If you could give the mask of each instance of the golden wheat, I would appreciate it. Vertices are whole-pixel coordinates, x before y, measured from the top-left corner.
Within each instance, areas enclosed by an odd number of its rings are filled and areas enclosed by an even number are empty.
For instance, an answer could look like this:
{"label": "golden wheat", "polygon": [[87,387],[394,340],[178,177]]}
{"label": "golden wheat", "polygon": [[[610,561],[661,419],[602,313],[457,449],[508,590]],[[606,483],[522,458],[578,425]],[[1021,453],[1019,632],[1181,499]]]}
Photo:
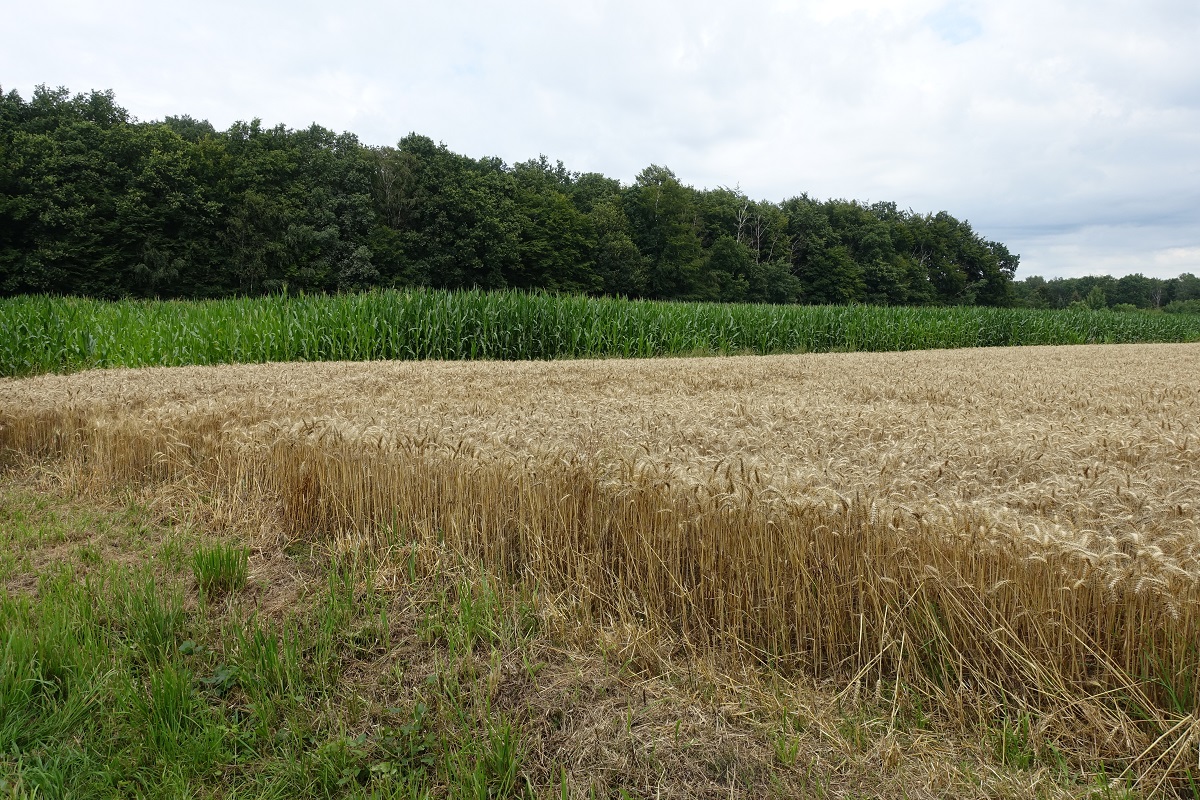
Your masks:
{"label": "golden wheat", "polygon": [[869,683],[900,678],[944,691],[993,693],[1035,706],[1070,708],[1079,698],[1117,695],[1165,728],[1195,719],[1200,629],[1200,345],[1134,345],[666,360],[493,363],[394,362],[295,364],[111,371],[0,381],[0,448],[32,455],[68,457],[102,483],[191,476],[221,494],[276,502],[292,535],[314,537],[346,532],[435,543],[573,600],[576,618],[655,627],[694,647],[730,647],[815,676]]}

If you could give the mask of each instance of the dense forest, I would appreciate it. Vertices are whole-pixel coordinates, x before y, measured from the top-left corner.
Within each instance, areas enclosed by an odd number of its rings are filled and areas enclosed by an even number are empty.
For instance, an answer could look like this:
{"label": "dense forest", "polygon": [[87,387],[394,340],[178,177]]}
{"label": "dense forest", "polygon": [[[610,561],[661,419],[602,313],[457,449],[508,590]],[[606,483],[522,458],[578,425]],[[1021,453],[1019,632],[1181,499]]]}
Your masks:
{"label": "dense forest", "polygon": [[1013,281],[1019,257],[947,213],[924,214],[901,210],[894,204],[814,199],[802,194],[779,203],[753,200],[736,188],[694,189],[663,166],[650,165],[629,185],[597,173],[574,173],[544,157],[510,166],[495,158],[470,158],[414,133],[392,147],[366,147],[351,133],[338,134],[316,125],[300,130],[238,122],[224,132],[187,115],[140,123],[118,105],[112,92],[77,94],[42,86],[26,101],[15,91],[0,95],[0,295],[47,293],[100,297],[215,297],[272,293],[352,291],[373,286],[516,288],[660,299],[765,302],[1067,306],[1073,303],[1151,307],[1200,296],[1191,275],[1168,283],[1147,280]]}
{"label": "dense forest", "polygon": [[574,173],[543,158],[509,166],[497,159],[461,156],[421,135],[408,135],[394,147],[371,147],[316,125],[301,131],[239,122],[223,132],[188,116],[140,123],[118,106],[111,91],[71,95],[64,89],[38,88],[27,103],[16,91],[0,96],[0,294],[64,293],[103,297],[211,297],[291,291],[342,291],[374,286],[523,288],[661,299],[888,304],[1008,304],[1017,257],[999,243],[987,241],[948,213],[920,214],[899,210],[894,204],[812,199],[804,194],[779,203],[754,201],[736,189],[692,189],[665,167],[649,165],[630,186],[603,175]]}

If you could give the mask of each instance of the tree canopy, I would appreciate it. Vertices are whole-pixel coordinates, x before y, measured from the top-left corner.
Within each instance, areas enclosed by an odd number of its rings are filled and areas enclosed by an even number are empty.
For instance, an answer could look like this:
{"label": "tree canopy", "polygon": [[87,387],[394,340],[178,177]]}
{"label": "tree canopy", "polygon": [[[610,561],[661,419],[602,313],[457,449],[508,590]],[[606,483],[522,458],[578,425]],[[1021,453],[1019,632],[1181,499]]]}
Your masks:
{"label": "tree canopy", "polygon": [[1096,309],[1109,308],[1119,310],[1142,309],[1159,309],[1169,312],[1200,313],[1200,277],[1187,273],[1168,279],[1154,278],[1135,273],[1119,278],[1105,275],[1046,279],[1036,275],[1014,283],[1012,289],[1013,304],[1024,307],[1057,309],[1075,306]]}
{"label": "tree canopy", "polygon": [[[1004,305],[1025,301],[1057,304],[1059,296],[1013,291],[1018,257],[948,213],[915,213],[890,204],[816,199],[802,194],[777,203],[752,199],[737,188],[694,189],[664,166],[649,165],[628,185],[596,173],[576,173],[544,157],[509,166],[496,158],[470,158],[414,132],[391,147],[365,147],[352,133],[337,134],[316,124],[302,131],[239,121],[224,132],[187,115],[140,123],[117,104],[112,91],[75,94],[42,86],[26,102],[17,92],[0,93],[0,295],[41,292],[102,297],[213,297],[290,291],[327,292],[382,286],[517,288],[662,299],[752,302]],[[1140,284],[1106,292],[1110,301],[1147,303],[1157,290]]]}

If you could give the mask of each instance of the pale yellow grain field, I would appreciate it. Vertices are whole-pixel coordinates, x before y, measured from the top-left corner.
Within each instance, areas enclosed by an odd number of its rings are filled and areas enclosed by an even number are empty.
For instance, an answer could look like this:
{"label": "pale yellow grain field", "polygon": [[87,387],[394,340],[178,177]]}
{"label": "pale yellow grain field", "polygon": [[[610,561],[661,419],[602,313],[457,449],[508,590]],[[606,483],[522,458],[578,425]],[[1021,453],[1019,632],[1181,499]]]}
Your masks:
{"label": "pale yellow grain field", "polygon": [[624,361],[493,363],[335,363],[108,371],[0,382],[0,446],[30,455],[73,458],[83,472],[102,482],[186,479],[227,499],[276,504],[288,534],[297,538],[358,536],[379,544],[449,547],[559,599],[563,614],[583,624],[624,624],[658,632],[677,648],[719,648],[822,680],[871,686],[919,686],[949,706],[980,695],[1046,713],[1105,753],[1162,769],[1195,768],[1200,652],[1200,345],[1139,345]]}

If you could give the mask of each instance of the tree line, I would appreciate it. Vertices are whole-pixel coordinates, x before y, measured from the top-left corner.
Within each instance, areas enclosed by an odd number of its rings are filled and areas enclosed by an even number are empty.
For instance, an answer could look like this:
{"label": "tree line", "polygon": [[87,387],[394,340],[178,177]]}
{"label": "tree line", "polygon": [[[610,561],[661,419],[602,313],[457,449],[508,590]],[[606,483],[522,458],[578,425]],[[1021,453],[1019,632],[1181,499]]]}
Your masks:
{"label": "tree line", "polygon": [[1160,310],[1171,313],[1200,313],[1200,277],[1187,273],[1168,279],[1153,278],[1137,273],[1118,278],[1107,275],[1046,279],[1035,275],[1013,284],[1013,305],[1035,308],[1059,309],[1073,307],[1124,310]]}
{"label": "tree line", "polygon": [[750,302],[981,305],[1025,304],[1037,291],[1020,294],[1013,279],[1020,258],[944,211],[934,214],[900,210],[895,203],[818,200],[804,194],[779,202],[753,200],[737,188],[694,189],[665,167],[650,165],[629,185],[597,173],[576,173],[544,157],[512,165],[495,158],[470,158],[414,133],[392,147],[366,147],[353,135],[314,126],[301,130],[241,121],[224,131],[186,115],[142,123],[118,106],[112,91],[77,94],[41,86],[26,101],[15,91],[0,95],[0,294],[72,294],[99,297],[215,297],[283,292],[341,292],[380,286],[518,288],[654,299]]}

